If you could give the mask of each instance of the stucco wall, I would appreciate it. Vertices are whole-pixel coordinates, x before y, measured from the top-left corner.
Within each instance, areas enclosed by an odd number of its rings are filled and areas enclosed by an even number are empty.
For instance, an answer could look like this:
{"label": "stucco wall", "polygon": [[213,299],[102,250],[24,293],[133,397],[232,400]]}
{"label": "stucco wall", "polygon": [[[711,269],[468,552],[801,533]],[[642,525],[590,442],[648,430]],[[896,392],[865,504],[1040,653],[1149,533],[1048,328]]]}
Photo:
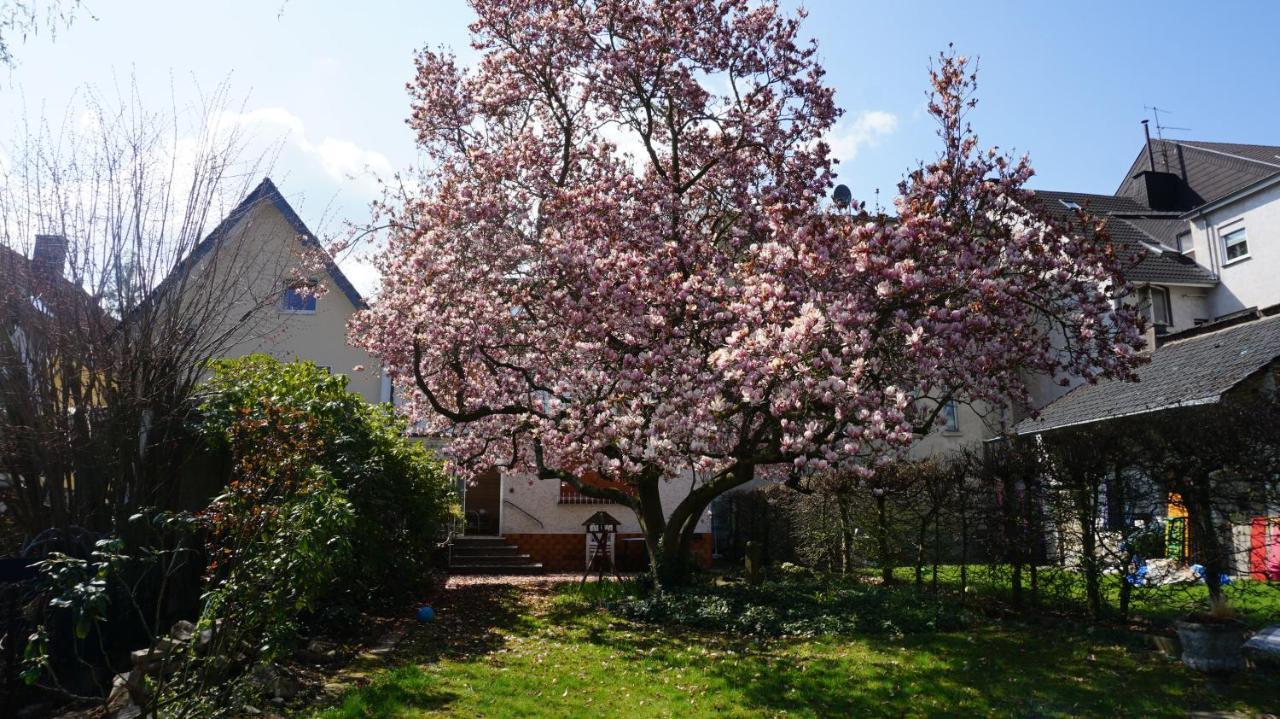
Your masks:
{"label": "stucco wall", "polygon": [[1176,286],[1166,286],[1169,294],[1173,325],[1169,328],[1170,333],[1180,331],[1195,327],[1198,320],[1209,320],[1214,316],[1209,308],[1208,296],[1212,289],[1208,288]]}
{"label": "stucco wall", "polygon": [[[501,531],[504,535],[512,533],[536,534],[541,533],[579,533],[583,531],[582,523],[595,512],[604,510],[620,521],[619,531],[625,533],[640,533],[640,527],[633,512],[626,506],[614,504],[560,504],[560,482],[553,480],[539,480],[523,474],[505,474],[502,479]],[[665,512],[669,515],[671,511],[690,490],[692,480],[685,478],[663,481],[659,489]],[[700,517],[696,532],[710,531],[710,510]]]}
{"label": "stucco wall", "polygon": [[[1197,262],[1219,275],[1221,284],[1210,293],[1208,310],[1216,317],[1249,307],[1264,307],[1280,303],[1280,226],[1280,186],[1273,187],[1241,199],[1192,219],[1192,234]],[[1222,236],[1239,227],[1246,228],[1249,257],[1225,264]]]}
{"label": "stucco wall", "polygon": [[286,283],[303,268],[302,246],[293,228],[273,204],[259,203],[239,221],[222,244],[201,260],[182,294],[191,302],[201,301],[202,296],[217,297],[210,300],[229,324],[251,312],[251,318],[237,328],[222,356],[235,358],[260,351],[284,361],[306,359],[348,377],[350,389],[372,403],[383,399],[380,365],[370,354],[347,344],[345,325],[357,308],[325,271],[308,271],[301,275],[322,284],[325,292],[318,298],[314,314],[283,313],[278,299]]}
{"label": "stucco wall", "polygon": [[917,441],[909,451],[909,457],[916,460],[931,458],[943,459],[954,456],[967,449],[977,448],[984,440],[999,434],[1001,422],[1001,412],[988,406],[984,403],[957,404],[958,431],[952,432],[946,430],[944,420],[940,415],[931,432]]}

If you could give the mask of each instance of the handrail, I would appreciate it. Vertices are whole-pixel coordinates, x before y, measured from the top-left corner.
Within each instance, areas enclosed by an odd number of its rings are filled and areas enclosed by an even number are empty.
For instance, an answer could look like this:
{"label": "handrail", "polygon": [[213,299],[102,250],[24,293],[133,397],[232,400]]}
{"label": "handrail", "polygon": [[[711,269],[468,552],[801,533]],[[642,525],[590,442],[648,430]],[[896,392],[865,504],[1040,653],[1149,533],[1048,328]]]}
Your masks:
{"label": "handrail", "polygon": [[510,500],[504,498],[503,503],[512,507],[531,519],[537,523],[539,527],[545,529],[545,525],[542,521],[532,514],[514,503]]}

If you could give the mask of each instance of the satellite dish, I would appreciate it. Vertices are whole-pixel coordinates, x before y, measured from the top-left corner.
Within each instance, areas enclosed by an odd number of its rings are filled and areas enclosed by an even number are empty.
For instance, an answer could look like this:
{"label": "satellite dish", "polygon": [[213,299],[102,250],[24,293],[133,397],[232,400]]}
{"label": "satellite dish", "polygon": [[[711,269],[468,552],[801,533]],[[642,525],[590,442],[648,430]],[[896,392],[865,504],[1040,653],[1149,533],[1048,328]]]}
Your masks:
{"label": "satellite dish", "polygon": [[833,201],[836,206],[842,209],[849,206],[852,200],[852,194],[850,189],[844,184],[840,184],[835,187],[832,196]]}

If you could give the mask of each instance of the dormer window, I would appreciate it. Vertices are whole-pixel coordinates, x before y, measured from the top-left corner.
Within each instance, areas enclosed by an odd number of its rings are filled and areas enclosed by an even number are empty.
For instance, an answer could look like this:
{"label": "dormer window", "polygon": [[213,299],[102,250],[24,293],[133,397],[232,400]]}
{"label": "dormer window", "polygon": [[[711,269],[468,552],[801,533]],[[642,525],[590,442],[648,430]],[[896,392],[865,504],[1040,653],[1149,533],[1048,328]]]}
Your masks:
{"label": "dormer window", "polygon": [[1172,314],[1168,290],[1162,287],[1150,286],[1145,293],[1148,306],[1148,317],[1156,327],[1158,332],[1172,325]]}
{"label": "dormer window", "polygon": [[1185,231],[1180,233],[1176,237],[1177,251],[1186,256],[1195,258],[1195,250],[1190,231]]}
{"label": "dormer window", "polygon": [[1067,209],[1073,211],[1077,211],[1081,209],[1081,206],[1076,202],[1072,200],[1066,199],[1060,199],[1059,202]]}
{"label": "dormer window", "polygon": [[314,282],[294,282],[286,286],[281,299],[281,312],[297,314],[315,314],[317,305],[317,299]]}

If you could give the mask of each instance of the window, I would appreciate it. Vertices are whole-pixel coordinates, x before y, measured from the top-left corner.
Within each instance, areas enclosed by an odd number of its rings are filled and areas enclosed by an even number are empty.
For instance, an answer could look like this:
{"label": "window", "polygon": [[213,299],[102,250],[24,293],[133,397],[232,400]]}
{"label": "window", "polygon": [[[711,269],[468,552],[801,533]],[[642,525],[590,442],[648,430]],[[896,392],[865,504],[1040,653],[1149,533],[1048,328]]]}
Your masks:
{"label": "window", "polygon": [[1148,288],[1147,297],[1149,308],[1149,317],[1154,325],[1167,327],[1172,324],[1169,296],[1167,289],[1153,286]]}
{"label": "window", "polygon": [[1176,249],[1181,254],[1194,257],[1195,251],[1194,244],[1190,232],[1186,231],[1178,234],[1176,237]]}
{"label": "window", "polygon": [[1249,253],[1245,228],[1242,227],[1227,233],[1222,237],[1225,250],[1225,257],[1224,264],[1232,262],[1247,257]]}
{"label": "window", "polygon": [[313,285],[305,283],[301,284],[294,283],[286,287],[282,296],[281,305],[281,311],[288,313],[315,313],[317,305],[317,295],[312,291]]}
{"label": "window", "polygon": [[955,400],[950,400],[942,407],[941,417],[943,421],[943,431],[947,433],[958,433],[960,430],[958,416],[958,408]]}
{"label": "window", "polygon": [[1081,209],[1081,206],[1076,202],[1072,200],[1060,199],[1059,201],[1066,209],[1074,211]]}

